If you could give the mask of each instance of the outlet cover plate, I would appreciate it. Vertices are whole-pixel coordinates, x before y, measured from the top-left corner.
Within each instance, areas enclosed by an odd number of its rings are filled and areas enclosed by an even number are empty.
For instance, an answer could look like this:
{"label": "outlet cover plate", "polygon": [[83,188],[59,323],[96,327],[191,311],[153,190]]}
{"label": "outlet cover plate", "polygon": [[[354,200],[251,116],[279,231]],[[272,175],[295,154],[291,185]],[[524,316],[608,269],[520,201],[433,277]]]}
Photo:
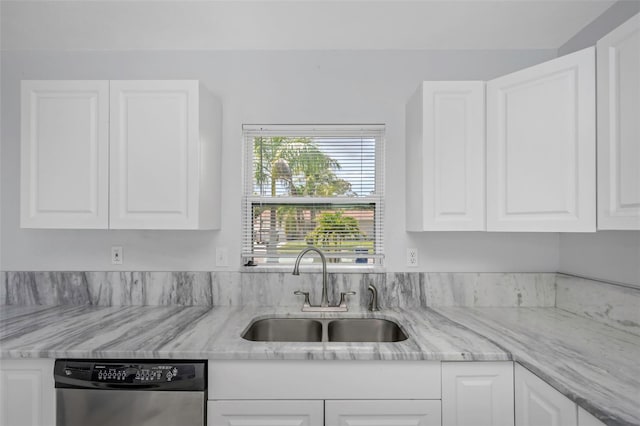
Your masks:
{"label": "outlet cover plate", "polygon": [[419,262],[418,261],[418,249],[414,248],[407,248],[406,258],[406,262],[408,267],[418,267]]}
{"label": "outlet cover plate", "polygon": [[111,249],[111,260],[112,264],[117,265],[122,265],[123,263],[123,248],[119,246],[112,246]]}

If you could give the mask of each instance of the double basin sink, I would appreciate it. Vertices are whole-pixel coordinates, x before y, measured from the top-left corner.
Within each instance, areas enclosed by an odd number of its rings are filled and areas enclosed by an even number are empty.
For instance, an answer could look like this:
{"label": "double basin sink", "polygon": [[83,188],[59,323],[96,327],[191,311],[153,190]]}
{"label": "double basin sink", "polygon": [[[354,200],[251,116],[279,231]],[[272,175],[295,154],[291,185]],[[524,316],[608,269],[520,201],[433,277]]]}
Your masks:
{"label": "double basin sink", "polygon": [[368,318],[311,319],[307,318],[267,318],[253,321],[242,335],[244,339],[252,341],[283,342],[399,342],[407,339],[407,336],[397,323],[386,319]]}

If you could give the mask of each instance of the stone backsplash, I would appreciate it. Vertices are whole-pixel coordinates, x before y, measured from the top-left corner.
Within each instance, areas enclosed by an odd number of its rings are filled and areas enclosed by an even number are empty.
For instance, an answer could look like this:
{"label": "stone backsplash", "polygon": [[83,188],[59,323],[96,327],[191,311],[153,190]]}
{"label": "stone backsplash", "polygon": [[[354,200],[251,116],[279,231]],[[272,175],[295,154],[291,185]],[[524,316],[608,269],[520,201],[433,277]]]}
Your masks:
{"label": "stone backsplash", "polygon": [[[258,272],[9,272],[0,275],[0,304],[23,305],[94,305],[98,306],[155,305],[256,306],[301,306],[302,299],[292,293],[296,290],[310,291],[312,303],[319,303],[321,292],[321,273],[303,273],[298,277],[286,272],[266,273]],[[369,298],[367,287],[371,282],[378,288],[380,305],[398,307],[456,306],[485,307],[489,306],[554,307],[556,273],[329,273],[329,296],[332,301],[338,300],[340,291],[357,291],[350,299],[351,304],[367,305]]]}

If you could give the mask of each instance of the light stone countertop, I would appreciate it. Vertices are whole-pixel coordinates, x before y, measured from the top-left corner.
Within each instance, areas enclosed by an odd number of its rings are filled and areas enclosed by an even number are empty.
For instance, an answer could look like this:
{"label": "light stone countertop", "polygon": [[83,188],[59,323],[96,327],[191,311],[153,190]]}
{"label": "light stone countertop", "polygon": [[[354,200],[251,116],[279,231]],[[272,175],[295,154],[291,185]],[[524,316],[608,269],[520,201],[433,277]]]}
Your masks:
{"label": "light stone countertop", "polygon": [[608,425],[640,425],[640,336],[620,330],[593,320],[586,319],[560,309],[550,308],[470,308],[448,307],[435,310],[453,321],[479,333],[509,351],[514,359],[573,401]]}
{"label": "light stone countertop", "polygon": [[[363,311],[324,315],[296,312],[294,308],[247,307],[163,306],[93,307],[89,306],[0,306],[0,358],[172,358],[193,359],[400,360],[512,360],[519,362],[608,425],[640,425],[640,337],[554,308],[441,308],[387,309],[375,314]],[[240,336],[252,319],[272,316],[320,318],[343,317],[376,317],[396,320],[410,337],[407,341],[395,343],[318,343],[256,342],[245,341]]]}
{"label": "light stone countertop", "polygon": [[[247,307],[220,307],[138,306],[116,307],[64,306],[53,307],[33,306],[3,306],[0,315],[0,357],[8,358],[31,357],[63,358],[171,358],[194,359],[248,359],[391,360],[511,360],[509,354],[494,343],[428,309],[413,309],[409,310],[389,309],[373,315],[365,311],[325,314],[295,312],[293,308]],[[397,321],[410,337],[406,341],[395,343],[283,342],[254,342],[241,339],[241,334],[253,319],[273,316],[305,318],[366,317],[386,318]]]}

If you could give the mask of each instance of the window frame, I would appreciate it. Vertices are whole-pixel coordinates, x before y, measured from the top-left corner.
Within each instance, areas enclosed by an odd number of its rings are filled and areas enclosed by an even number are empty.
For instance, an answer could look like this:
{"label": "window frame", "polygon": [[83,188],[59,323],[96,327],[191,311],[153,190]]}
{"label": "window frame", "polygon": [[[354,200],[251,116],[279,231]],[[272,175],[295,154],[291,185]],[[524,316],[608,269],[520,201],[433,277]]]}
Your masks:
{"label": "window frame", "polygon": [[[363,272],[384,270],[384,261],[385,257],[384,244],[385,213],[384,197],[385,135],[387,127],[383,124],[342,124],[338,125],[328,124],[304,125],[297,124],[287,125],[254,125],[246,124],[242,126],[243,150],[242,218],[241,235],[241,266],[252,269],[287,270],[292,266],[287,263],[271,263],[249,264],[255,257],[266,257],[262,254],[256,255],[253,251],[253,206],[258,205],[308,204],[329,205],[374,205],[374,252],[365,256],[358,254],[339,256],[344,258],[355,257],[364,257],[372,259],[372,263],[329,263],[328,267],[332,270]],[[375,190],[373,194],[361,197],[341,196],[328,197],[290,196],[263,196],[254,194],[254,145],[255,137],[269,137],[287,136],[294,137],[370,137],[375,139],[375,166],[374,170]],[[276,258],[293,258],[289,254]]]}

